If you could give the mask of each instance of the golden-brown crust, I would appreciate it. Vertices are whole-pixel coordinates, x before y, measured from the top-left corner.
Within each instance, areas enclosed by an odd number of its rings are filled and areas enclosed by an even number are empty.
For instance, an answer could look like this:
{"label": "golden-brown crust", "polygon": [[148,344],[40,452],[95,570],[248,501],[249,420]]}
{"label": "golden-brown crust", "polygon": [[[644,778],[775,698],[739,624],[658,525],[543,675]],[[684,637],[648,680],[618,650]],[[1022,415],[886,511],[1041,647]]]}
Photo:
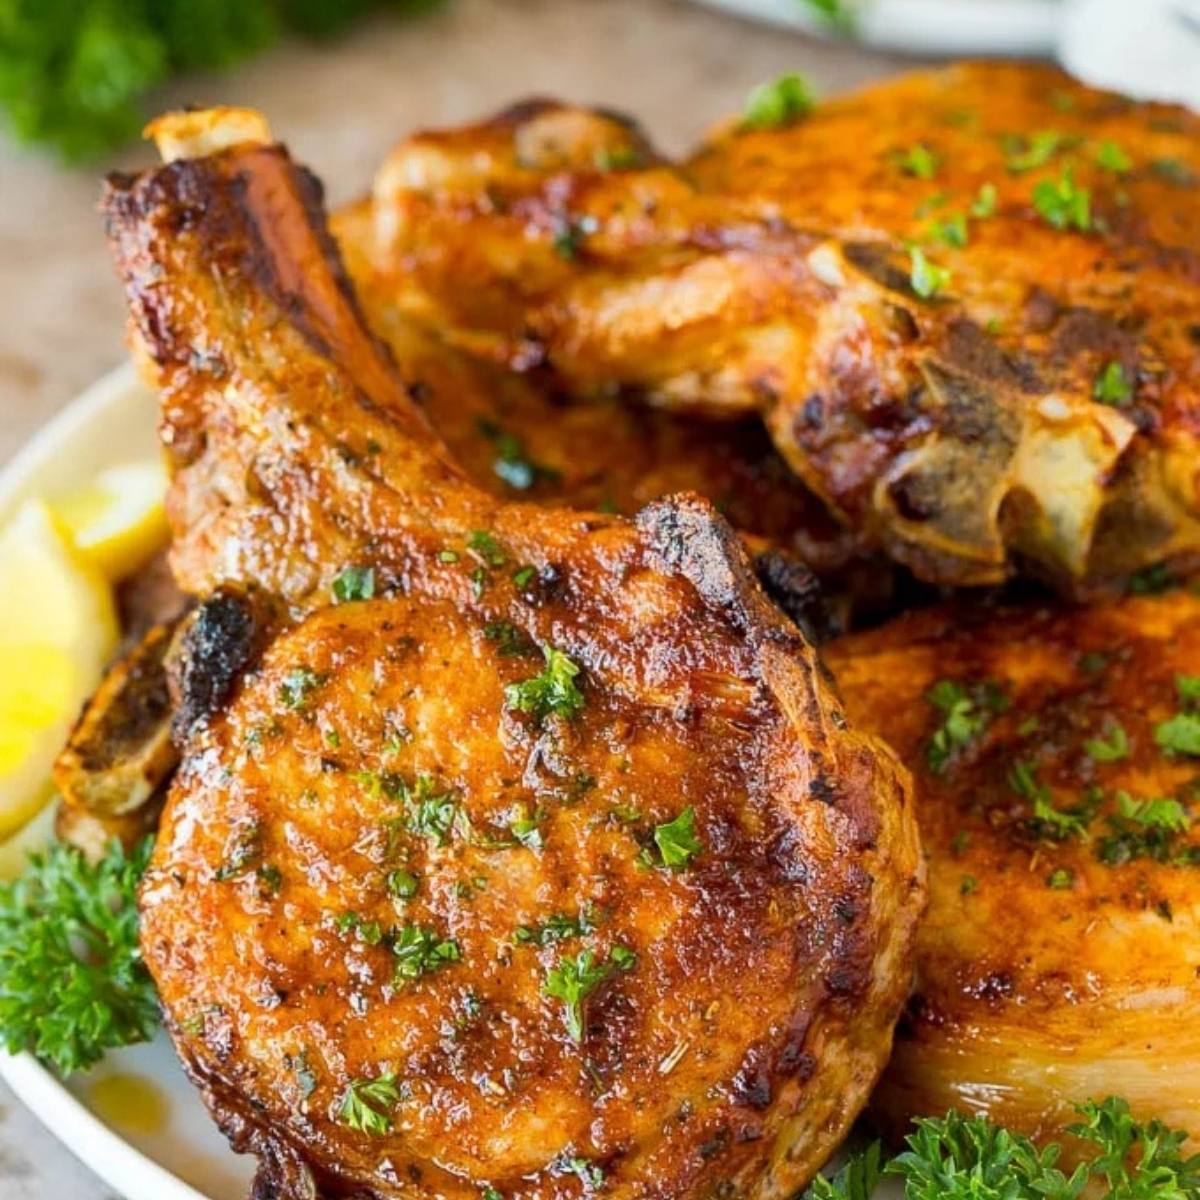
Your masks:
{"label": "golden-brown crust", "polygon": [[[1121,794],[1133,801],[1177,797],[1186,820],[1194,819],[1200,758],[1164,749],[1155,736],[1162,723],[1191,707],[1177,679],[1200,674],[1200,601],[1189,589],[1080,609],[1048,605],[1013,607],[955,604],[911,614],[870,633],[843,638],[827,650],[852,722],[886,736],[915,775],[922,840],[929,863],[931,903],[917,940],[918,983],[875,1105],[893,1128],[901,1129],[910,1117],[963,1106],[1040,1137],[1057,1137],[1074,1118],[1072,1102],[1120,1093],[1142,1117],[1158,1116],[1200,1138],[1200,935],[1198,827],[1162,835],[1122,815]],[[983,715],[977,735],[950,739],[946,761],[932,740],[950,714],[928,698],[938,681],[951,681],[976,698],[966,716]],[[1063,834],[1035,816],[1038,798],[1079,821],[1077,832]]]}
{"label": "golden-brown crust", "polygon": [[[401,302],[416,318],[455,330],[462,345],[518,365],[547,359],[570,387],[584,391],[618,382],[641,389],[656,403],[765,414],[777,444],[801,476],[852,526],[933,581],[991,583],[1017,567],[1049,575],[1066,589],[1115,579],[1161,558],[1193,556],[1200,542],[1196,478],[1196,307],[1200,278],[1200,166],[1195,115],[1086,89],[1050,68],[969,63],[893,81],[830,103],[786,129],[727,128],[677,170],[643,158],[632,141],[616,170],[564,170],[560,156],[521,158],[520,131],[546,123],[546,114],[415,138],[395,150],[376,183],[377,255],[400,266]],[[910,239],[951,277],[932,301],[915,295],[910,283]],[[1076,196],[1089,192],[1083,230],[1035,193],[1060,186],[1067,170]],[[1098,403],[1093,389],[1110,364],[1118,364],[1131,395]],[[626,127],[593,113],[591,138],[608,145]],[[576,145],[584,114],[567,108]]]}
{"label": "golden-brown crust", "polygon": [[[183,1059],[236,1144],[261,1155],[260,1195],[476,1196],[486,1182],[515,1197],[566,1197],[587,1188],[574,1156],[605,1169],[609,1195],[697,1196],[721,1185],[772,1200],[802,1185],[845,1130],[882,1064],[908,980],[907,949],[921,899],[920,867],[903,772],[881,744],[848,731],[810,648],[762,595],[737,537],[703,500],[677,495],[643,509],[636,521],[502,502],[467,485],[364,327],[323,232],[316,188],[277,147],[243,147],[111,184],[105,210],[138,336],[163,386],[163,432],[177,469],[170,500],[175,569],[186,590],[266,614],[277,632],[261,660],[197,710],[142,895],[143,945]],[[605,963],[619,937],[638,957],[594,992],[578,1046],[543,981],[560,956],[587,946]],[[573,718],[515,712],[503,686],[538,674],[536,646],[557,648],[579,666],[584,706]],[[407,1086],[380,1137],[352,1130],[338,1116],[351,1080],[387,1071]],[[410,915],[458,947],[438,972],[395,979],[395,944]],[[513,944],[516,926],[591,902],[605,915],[585,937],[541,948]],[[690,807],[703,845],[692,869],[676,873],[655,865],[653,828]],[[461,818],[431,840],[411,826],[419,786],[448,797]],[[332,582],[350,565],[373,570],[371,599],[330,607]],[[521,803],[540,818],[541,845],[497,848]],[[407,908],[388,894],[388,873],[408,861],[422,880]],[[253,638],[233,616],[216,624],[250,647]]]}

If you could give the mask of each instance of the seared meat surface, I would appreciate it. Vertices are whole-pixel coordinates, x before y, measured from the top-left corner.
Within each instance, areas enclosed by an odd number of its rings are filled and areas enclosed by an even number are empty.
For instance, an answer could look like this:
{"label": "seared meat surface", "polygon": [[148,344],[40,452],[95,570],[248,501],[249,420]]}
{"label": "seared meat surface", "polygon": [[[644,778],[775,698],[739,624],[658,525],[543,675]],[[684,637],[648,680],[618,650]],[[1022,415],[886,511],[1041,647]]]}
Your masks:
{"label": "seared meat surface", "polygon": [[608,115],[551,104],[524,105],[478,127],[418,135],[399,147],[376,177],[376,258],[394,262],[402,306],[420,320],[455,331],[460,344],[519,368],[543,361],[579,393],[625,384],[657,404],[732,414],[760,411],[784,457],[845,524],[936,583],[990,583],[1019,568],[1048,577],[1065,590],[1088,589],[1167,558],[1193,558],[1199,542],[1196,428],[1200,286],[1200,125],[1192,113],[1085,89],[1049,67],[963,65],[903,78],[777,121],[731,123],[682,165],[665,164],[629,124]]}
{"label": "seared meat surface", "polygon": [[1075,1118],[1071,1102],[1121,1094],[1144,1119],[1156,1115],[1200,1140],[1200,695],[1200,598],[1181,590],[1088,608],[949,606],[912,614],[869,633],[842,639],[827,649],[852,721],[886,736],[915,775],[920,829],[930,872],[930,908],[917,936],[917,987],[874,1104],[896,1131],[913,1115],[939,1115],[952,1107],[985,1112],[1004,1125],[1040,1137],[1057,1137]]}
{"label": "seared meat surface", "polygon": [[502,501],[468,483],[405,390],[412,364],[395,365],[366,331],[323,224],[318,188],[246,113],[171,117],[157,134],[179,159],[156,171],[111,181],[105,212],[141,358],[162,391],[162,437],[172,459],[173,570],[199,602],[178,682],[183,752],[142,894],[142,942],[180,1055],[233,1144],[261,1156],[258,1196],[570,1197],[602,1186],[610,1196],[792,1195],[841,1139],[880,1071],[908,985],[912,930],[923,896],[907,777],[883,745],[850,731],[810,647],[760,592],[738,538],[707,503],[687,494],[655,502],[631,519]]}

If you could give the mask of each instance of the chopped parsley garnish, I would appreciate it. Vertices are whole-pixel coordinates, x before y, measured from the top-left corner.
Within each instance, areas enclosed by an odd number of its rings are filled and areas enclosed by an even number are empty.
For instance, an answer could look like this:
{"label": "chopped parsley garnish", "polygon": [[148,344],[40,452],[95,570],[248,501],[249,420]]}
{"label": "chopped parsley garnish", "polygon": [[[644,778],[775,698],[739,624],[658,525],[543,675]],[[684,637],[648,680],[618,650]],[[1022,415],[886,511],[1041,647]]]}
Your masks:
{"label": "chopped parsley garnish", "polygon": [[951,680],[940,680],[926,694],[926,700],[945,715],[943,723],[932,735],[926,750],[927,761],[932,771],[940,774],[957,754],[969,746],[983,734],[994,715],[1008,709],[1009,701],[996,684],[988,682],[966,686]]}
{"label": "chopped parsley garnish", "polygon": [[344,569],[334,580],[332,584],[333,596],[337,602],[348,602],[369,600],[375,595],[375,573],[372,567],[351,566]]}
{"label": "chopped parsley garnish", "polygon": [[557,225],[552,242],[553,249],[558,256],[569,261],[577,258],[584,244],[586,237],[596,232],[600,226],[594,217],[584,216],[576,220],[565,218]]}
{"label": "chopped parsley garnish", "polygon": [[1008,171],[1014,174],[1024,173],[1046,165],[1057,152],[1072,140],[1056,130],[1042,130],[1034,133],[1027,138],[1021,135],[1011,135],[1005,139],[1004,144],[1006,155],[1005,164]]}
{"label": "chopped parsley garnish", "polygon": [[1132,382],[1127,378],[1123,365],[1115,360],[1107,363],[1096,379],[1092,391],[1093,397],[1100,402],[1118,407],[1128,404],[1133,394]]}
{"label": "chopped parsley garnish", "polygon": [[574,1175],[580,1180],[587,1192],[593,1192],[603,1187],[606,1177],[604,1170],[586,1157],[576,1154],[569,1147],[551,1163],[551,1170],[558,1175]]}
{"label": "chopped parsley garnish", "polygon": [[262,855],[261,836],[261,828],[256,822],[238,827],[225,846],[221,864],[214,874],[215,881],[224,882],[239,877],[248,871],[250,867],[259,861]]}
{"label": "chopped parsley garnish", "polygon": [[799,73],[788,73],[771,82],[760,84],[751,91],[744,108],[742,122],[742,128],[758,130],[783,127],[792,124],[808,115],[816,105],[815,96],[808,82]]}
{"label": "chopped parsley garnish", "polygon": [[448,564],[458,563],[459,559],[459,554],[455,551],[451,549],[441,549],[438,554],[438,560],[443,563]]}
{"label": "chopped parsley garnish", "polygon": [[444,846],[448,841],[458,813],[458,808],[452,791],[437,791],[434,781],[429,775],[417,776],[415,784],[411,789],[402,784],[407,813],[407,825],[410,831],[431,840],[438,846]]}
{"label": "chopped parsley garnish", "polygon": [[390,872],[387,877],[387,889],[390,895],[399,899],[410,899],[416,895],[419,888],[419,878],[413,873],[404,869],[397,869]]}
{"label": "chopped parsley garnish", "polygon": [[535,649],[533,644],[519,628],[507,621],[501,620],[486,624],[483,630],[485,638],[496,643],[498,652],[503,656],[510,657],[528,653]]}
{"label": "chopped parsley garnish", "polygon": [[572,917],[562,914],[554,914],[538,925],[530,926],[518,926],[514,932],[514,938],[517,942],[542,946],[570,938],[582,936],[595,928],[588,910],[582,910],[578,916]]}
{"label": "chopped parsley garnish", "polygon": [[959,890],[961,895],[966,896],[972,894],[978,889],[978,881],[976,877],[967,873],[961,877]]}
{"label": "chopped parsley garnish", "polygon": [[542,989],[545,995],[563,1001],[565,1022],[569,1036],[577,1043],[582,1042],[584,1030],[584,1009],[587,999],[616,969],[614,962],[596,963],[592,949],[584,949],[574,956],[564,956],[547,973]]}
{"label": "chopped parsley garnish", "polygon": [[932,237],[946,245],[957,248],[965,247],[969,240],[969,231],[966,217],[963,213],[958,212],[939,219],[932,223],[930,230]]}
{"label": "chopped parsley garnish", "polygon": [[567,656],[553,647],[546,645],[541,648],[547,665],[540,674],[524,681],[507,685],[505,689],[505,702],[508,708],[532,714],[539,721],[552,714],[571,719],[584,707],[584,697],[574,681],[581,669]]}
{"label": "chopped parsley garnish", "polygon": [[499,542],[488,530],[472,530],[467,541],[467,546],[486,566],[497,567],[502,566],[505,561],[505,555]]}
{"label": "chopped parsley garnish", "polygon": [[1132,162],[1128,155],[1119,144],[1110,140],[1105,140],[1100,143],[1096,153],[1096,162],[1101,168],[1117,174],[1124,174],[1132,170]]}
{"label": "chopped parsley garnish", "polygon": [[378,945],[383,937],[383,930],[379,923],[373,920],[364,920],[355,912],[349,911],[341,914],[334,920],[334,925],[339,934],[345,935],[354,931],[362,941],[369,945]]}
{"label": "chopped parsley garnish", "polygon": [[486,418],[478,422],[479,431],[495,448],[497,457],[493,460],[492,469],[495,474],[511,487],[520,491],[528,490],[540,481],[556,482],[561,476],[560,472],[535,461],[527,455],[522,440]]}
{"label": "chopped parsley garnish", "polygon": [[1190,712],[1181,712],[1166,721],[1159,723],[1155,730],[1155,741],[1160,747],[1175,753],[1195,756],[1200,754],[1200,713]]}
{"label": "chopped parsley garnish", "polygon": [[1151,161],[1149,165],[1152,171],[1161,178],[1179,186],[1190,186],[1196,183],[1198,177],[1182,160],[1175,158],[1160,158]]}
{"label": "chopped parsley garnish", "polygon": [[392,951],[395,957],[395,976],[397,980],[412,980],[461,960],[461,949],[457,940],[443,938],[432,928],[416,924],[407,924],[394,933],[392,941]]}
{"label": "chopped parsley garnish", "polygon": [[980,187],[976,197],[971,206],[970,215],[979,219],[983,219],[993,216],[997,206],[998,194],[995,185],[989,182],[984,182]]}
{"label": "chopped parsley garnish", "polygon": [[1154,740],[1165,750],[1171,750],[1177,754],[1200,755],[1200,676],[1190,676],[1178,673],[1175,679],[1175,686],[1183,711],[1154,727]]}
{"label": "chopped parsley garnish", "polygon": [[525,589],[534,579],[537,573],[536,568],[532,565],[526,564],[514,571],[512,577],[513,582],[518,589]]}
{"label": "chopped parsley garnish", "polygon": [[927,181],[935,177],[938,167],[938,156],[923,143],[918,143],[897,156],[897,163],[905,174]]}
{"label": "chopped parsley garnish", "polygon": [[348,1084],[339,1109],[339,1119],[352,1129],[378,1136],[386,1135],[392,1129],[391,1111],[401,1098],[394,1074],[384,1073],[373,1079],[362,1078],[354,1079]]}
{"label": "chopped parsley garnish", "polygon": [[921,247],[913,245],[910,249],[910,284],[914,293],[923,300],[932,298],[948,286],[951,279],[951,272],[946,268],[936,265],[930,261]]}
{"label": "chopped parsley garnish", "polygon": [[687,867],[702,848],[702,844],[695,834],[695,812],[693,807],[689,806],[670,822],[656,825],[653,838],[662,865],[672,871],[678,872]]}
{"label": "chopped parsley garnish", "polygon": [[1084,743],[1085,752],[1096,762],[1115,762],[1129,757],[1129,743],[1124,728],[1119,724],[1113,723],[1108,728],[1104,737],[1088,739]]}
{"label": "chopped parsley garnish", "polygon": [[291,670],[285,677],[280,686],[280,698],[287,707],[294,709],[303,708],[312,692],[325,681],[325,676],[317,673],[306,666],[299,666]]}
{"label": "chopped parsley garnish", "polygon": [[1042,180],[1034,186],[1032,197],[1034,207],[1046,222],[1056,229],[1065,231],[1073,228],[1084,233],[1092,229],[1091,198],[1090,189],[1076,185],[1070,168],[1065,168],[1058,180]]}
{"label": "chopped parsley garnish", "polygon": [[531,811],[523,807],[518,815],[509,823],[509,830],[516,842],[527,849],[540,850],[545,843],[541,827],[546,815],[542,810]]}
{"label": "chopped parsley garnish", "polygon": [[1055,868],[1047,877],[1047,886],[1053,890],[1070,890],[1074,883],[1074,872],[1069,868]]}
{"label": "chopped parsley garnish", "polygon": [[1128,580],[1128,591],[1135,595],[1158,595],[1174,587],[1178,582],[1164,563],[1158,563],[1134,573]]}
{"label": "chopped parsley garnish", "polygon": [[1029,823],[1035,835],[1054,841],[1064,841],[1073,836],[1084,840],[1088,839],[1088,825],[1093,813],[1093,805],[1086,804],[1070,809],[1060,809],[1055,806],[1049,789],[1037,779],[1035,766],[1025,761],[1016,761],[1008,773],[1008,784],[1015,793],[1032,802],[1032,816]]}
{"label": "chopped parsley garnish", "polygon": [[149,858],[152,840],[146,839],[127,855],[115,841],[94,866],[75,848],[59,843],[32,857],[22,876],[0,886],[0,1042],[10,1054],[28,1050],[66,1076],[95,1064],[108,1049],[148,1040],[158,1024],[159,1012],[153,983],[143,963],[138,941],[136,888]]}

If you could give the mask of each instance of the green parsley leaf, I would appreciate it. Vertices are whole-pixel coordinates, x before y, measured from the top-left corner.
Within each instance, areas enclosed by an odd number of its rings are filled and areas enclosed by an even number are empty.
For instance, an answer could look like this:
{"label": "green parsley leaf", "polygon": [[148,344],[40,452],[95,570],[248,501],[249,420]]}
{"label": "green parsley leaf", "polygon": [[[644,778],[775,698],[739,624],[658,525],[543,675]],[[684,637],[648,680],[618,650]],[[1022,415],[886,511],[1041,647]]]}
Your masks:
{"label": "green parsley leaf", "polygon": [[1014,174],[1024,173],[1046,165],[1056,153],[1070,143],[1071,139],[1059,132],[1051,130],[1041,130],[1027,137],[1016,135],[1006,138],[1004,143],[1006,154],[1005,164],[1008,171]]}
{"label": "green parsley leaf", "polygon": [[1178,695],[1181,703],[1188,707],[1200,705],[1200,676],[1177,674],[1175,680]]}
{"label": "green parsley leaf", "polygon": [[946,245],[957,248],[965,247],[969,240],[969,232],[966,217],[963,213],[959,212],[933,222],[930,228],[932,237]]}
{"label": "green parsley leaf", "polygon": [[985,731],[994,714],[1005,711],[1009,704],[1008,699],[995,683],[986,682],[968,687],[951,680],[939,680],[926,694],[926,700],[946,716],[942,724],[933,734],[926,750],[927,763],[935,774],[940,774],[956,754],[970,745]]}
{"label": "green parsley leaf", "polygon": [[540,482],[557,482],[562,474],[557,470],[535,461],[527,454],[522,440],[486,418],[478,422],[478,430],[494,447],[497,455],[492,464],[492,471],[514,490],[527,491]]}
{"label": "green parsley leaf", "polygon": [[832,1178],[817,1175],[802,1195],[801,1200],[870,1200],[882,1177],[882,1146],[877,1140],[863,1149],[856,1151]]}
{"label": "green parsley leaf", "polygon": [[509,830],[517,843],[529,849],[538,850],[543,849],[544,839],[541,827],[546,815],[542,810],[531,811],[523,806],[519,814],[509,823]]}
{"label": "green parsley leaf", "polygon": [[486,566],[497,567],[504,565],[505,559],[504,551],[497,539],[489,531],[480,529],[471,531],[467,541],[467,546]]}
{"label": "green parsley leaf", "polygon": [[923,250],[918,246],[911,246],[910,251],[910,284],[914,293],[922,299],[930,299],[946,288],[951,280],[951,272],[946,268],[936,265],[929,260]]}
{"label": "green parsley leaf", "polygon": [[1122,147],[1112,140],[1105,140],[1100,143],[1096,153],[1096,162],[1101,168],[1117,174],[1124,174],[1132,170],[1132,161]]}
{"label": "green parsley leaf", "polygon": [[1066,168],[1057,181],[1043,179],[1034,186],[1032,198],[1035,209],[1050,225],[1059,230],[1068,230],[1074,227],[1077,231],[1086,232],[1092,229],[1091,200],[1090,189],[1075,185],[1071,168]]}
{"label": "green parsley leaf", "polygon": [[457,940],[442,938],[433,928],[416,924],[405,924],[392,937],[392,951],[395,957],[395,977],[397,981],[415,979],[461,960],[461,949]]}
{"label": "green parsley leaf", "polygon": [[137,931],[136,887],[150,857],[151,839],[146,839],[127,855],[115,841],[94,866],[76,849],[61,843],[31,857],[23,874],[0,886],[0,1043],[11,1053],[28,1050],[64,1075],[91,1067],[108,1049],[149,1040],[159,1022],[155,989],[142,960]]}
{"label": "green parsley leaf", "polygon": [[979,219],[983,219],[993,216],[997,207],[998,194],[995,185],[989,182],[985,182],[980,187],[975,199],[972,204],[970,212],[971,216]]}
{"label": "green parsley leaf", "polygon": [[1194,185],[1197,180],[1197,176],[1182,160],[1175,158],[1159,158],[1151,161],[1150,168],[1159,177],[1175,185],[1187,187]]}
{"label": "green parsley leaf", "polygon": [[1055,868],[1047,878],[1047,886],[1055,890],[1070,890],[1074,883],[1074,872],[1069,868]]}
{"label": "green parsley leaf", "polygon": [[361,1078],[351,1080],[346,1089],[339,1110],[339,1118],[344,1124],[357,1131],[379,1136],[387,1134],[393,1128],[390,1113],[401,1098],[394,1073],[384,1073],[373,1079]]}
{"label": "green parsley leaf", "polygon": [[574,681],[581,669],[568,657],[556,649],[547,645],[541,648],[547,665],[539,675],[520,682],[507,685],[505,689],[505,703],[509,709],[530,713],[540,722],[552,713],[570,720],[583,708],[585,702],[583,695]]}
{"label": "green parsley leaf", "polygon": [[542,989],[545,995],[563,1001],[565,1006],[564,1017],[568,1033],[576,1043],[582,1043],[584,1030],[584,1007],[587,999],[614,970],[613,963],[595,963],[592,949],[584,949],[573,957],[565,956],[547,973]]}
{"label": "green parsley leaf", "polygon": [[502,620],[485,624],[483,631],[485,638],[496,643],[499,654],[505,657],[515,656],[533,651],[535,647],[522,631],[510,622]]}
{"label": "green parsley leaf", "polygon": [[280,698],[287,707],[299,710],[305,706],[311,693],[325,681],[325,676],[316,673],[306,666],[299,666],[291,670],[284,678],[279,691]]}
{"label": "green parsley leaf", "polygon": [[410,831],[427,838],[439,847],[447,844],[458,813],[458,808],[452,791],[437,791],[433,778],[427,775],[417,776],[415,786],[411,790],[396,777],[387,777],[398,782],[407,810],[407,825]]}
{"label": "green parsley leaf", "polygon": [[409,870],[397,869],[390,872],[387,877],[387,891],[394,897],[401,899],[410,899],[416,895],[419,888],[419,878]]}
{"label": "green parsley leaf", "polygon": [[1115,360],[1107,363],[1095,381],[1092,393],[1094,398],[1100,402],[1118,407],[1126,405],[1133,396],[1133,387],[1126,375],[1122,364]]}
{"label": "green parsley leaf", "polygon": [[1171,1130],[1159,1120],[1140,1122],[1134,1119],[1125,1100],[1110,1096],[1099,1104],[1090,1102],[1077,1106],[1083,1120],[1068,1128],[1068,1132],[1098,1148],[1088,1163],[1089,1175],[1105,1183],[1104,1200],[1183,1200],[1200,1194],[1200,1154],[1185,1158],[1182,1152],[1187,1133]]}
{"label": "green parsley leaf", "polygon": [[532,926],[518,926],[514,932],[514,939],[520,943],[544,946],[554,942],[584,935],[592,931],[594,927],[589,913],[585,910],[575,917],[570,917],[564,914],[554,914],[540,924]]}
{"label": "green parsley leaf", "polygon": [[937,172],[939,160],[937,155],[923,143],[919,143],[898,155],[896,160],[902,171],[906,174],[927,181],[933,179]]}
{"label": "green parsley leaf", "polygon": [[1155,729],[1155,741],[1161,748],[1177,753],[1200,757],[1200,714],[1189,712],[1181,712],[1166,721],[1159,723]]}
{"label": "green parsley leaf", "polygon": [[771,82],[763,83],[754,88],[747,99],[743,113],[742,128],[756,130],[778,128],[793,124],[809,114],[816,106],[815,96],[808,82],[799,73],[788,73]]}
{"label": "green parsley leaf", "polygon": [[338,603],[370,600],[375,595],[375,573],[372,567],[351,566],[344,569],[334,580],[332,586],[333,596]]}
{"label": "green parsley leaf", "polygon": [[654,832],[654,841],[664,866],[675,872],[683,870],[702,849],[702,844],[696,836],[694,827],[695,813],[693,806],[689,806],[670,822],[656,825]]}
{"label": "green parsley leaf", "polygon": [[1124,792],[1118,792],[1117,797],[1119,813],[1123,818],[1143,827],[1160,829],[1176,833],[1186,832],[1190,827],[1190,818],[1180,802],[1173,797],[1164,797],[1136,800]]}
{"label": "green parsley leaf", "polygon": [[1107,737],[1087,739],[1084,743],[1085,752],[1096,762],[1115,762],[1129,757],[1129,743],[1124,728],[1119,724],[1113,723],[1107,728]]}

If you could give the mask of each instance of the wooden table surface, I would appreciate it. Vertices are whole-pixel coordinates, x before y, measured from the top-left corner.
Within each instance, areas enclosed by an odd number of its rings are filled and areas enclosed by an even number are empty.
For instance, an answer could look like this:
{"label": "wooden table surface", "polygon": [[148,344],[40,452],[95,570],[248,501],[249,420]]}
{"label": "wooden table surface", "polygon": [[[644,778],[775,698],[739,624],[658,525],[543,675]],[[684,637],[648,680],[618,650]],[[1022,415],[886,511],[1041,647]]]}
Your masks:
{"label": "wooden table surface", "polygon": [[[833,92],[904,68],[901,60],[754,26],[678,0],[452,0],[445,8],[409,23],[376,19],[333,48],[289,43],[227,75],[188,78],[158,97],[162,107],[181,102],[249,104],[262,108],[296,155],[320,173],[335,204],[366,190],[374,166],[397,137],[414,127],[469,119],[533,93],[603,104],[633,113],[667,151],[683,150],[710,122],[739,107],[750,86],[788,70],[802,70],[822,92]],[[0,465],[10,459],[26,438],[91,381],[123,361],[123,311],[94,207],[103,170],[148,162],[145,148],[133,147],[87,170],[67,170],[36,152],[0,142]],[[5,1200],[109,1200],[113,1195],[53,1140],[0,1083],[0,1196]]]}

